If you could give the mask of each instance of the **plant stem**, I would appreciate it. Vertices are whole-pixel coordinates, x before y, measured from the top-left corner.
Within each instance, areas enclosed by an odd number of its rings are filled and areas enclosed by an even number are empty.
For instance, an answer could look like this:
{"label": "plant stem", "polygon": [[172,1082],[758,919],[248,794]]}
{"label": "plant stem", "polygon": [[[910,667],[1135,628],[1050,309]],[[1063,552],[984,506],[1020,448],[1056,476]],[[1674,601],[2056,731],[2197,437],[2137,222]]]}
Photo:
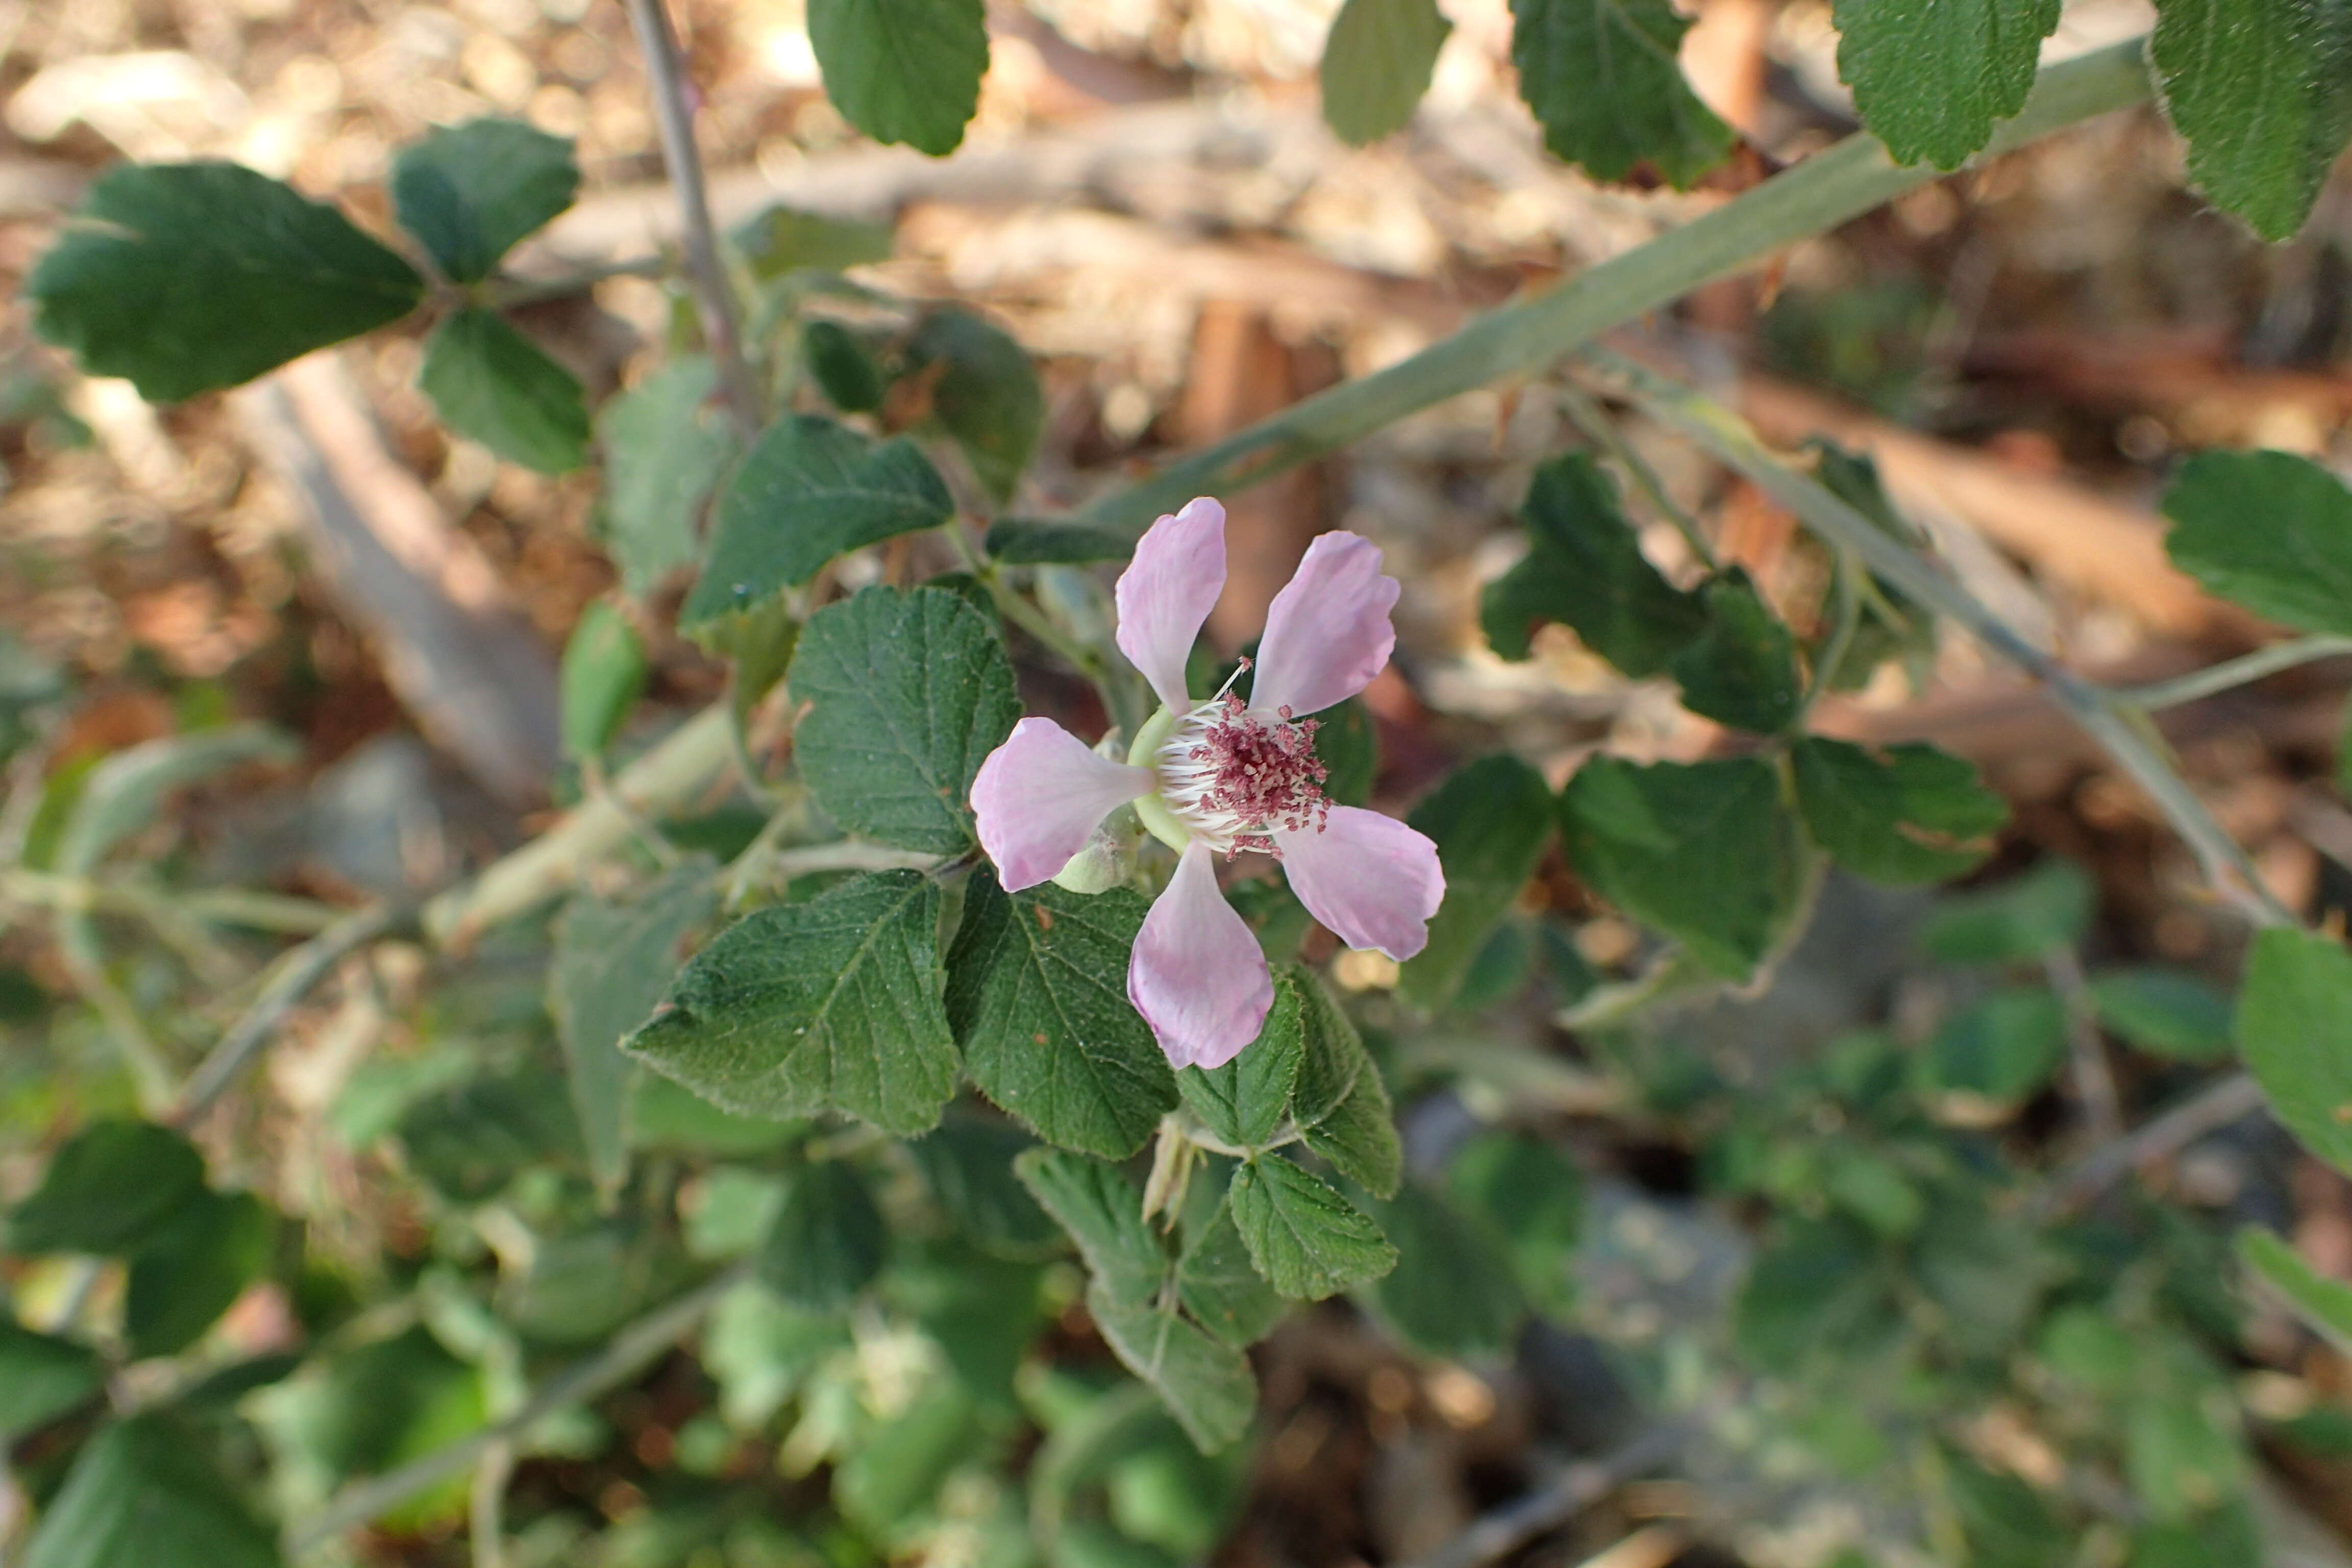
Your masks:
{"label": "plant stem", "polygon": [[2107,1143],[2124,1136],[2124,1125],[2118,1092],[2106,1056],[2096,1011],[2078,954],[2071,946],[2061,944],[2043,954],[2044,974],[2063,1006],[2070,1057],[2070,1074],[2088,1130],[2095,1142]]}
{"label": "plant stem", "polygon": [[1856,555],[1873,573],[1963,626],[1993,651],[2041,681],[2054,700],[2156,803],[2197,858],[2208,881],[2258,925],[2295,924],[2294,917],[2269,892],[2242,847],[2231,838],[2138,727],[2111,707],[2102,694],[2025,640],[1942,570],[1881,529],[1825,487],[1780,460],[1735,413],[1614,354],[1595,350],[1587,354],[1647,415],[1671,426],[1750,480],[1833,546]]}
{"label": "plant stem", "polygon": [[[1456,332],[1393,366],[1328,390],[1092,503],[1071,521],[1134,532],[1197,495],[1224,496],[1321,456],[1448,398],[1507,377],[1530,375],[1608,331],[1664,307],[1703,284],[1759,264],[1784,247],[1824,232],[1912,189],[1948,176],[1928,165],[1896,167],[1875,138],[1858,132],[1680,227],[1577,275],[1548,291],[1474,319]],[[2043,70],[2020,115],[2000,124],[1980,158],[1993,157],[2086,119],[2144,101],[2151,92],[2143,37],[2104,48]]]}
{"label": "plant stem", "polygon": [[1818,655],[1792,727],[1801,727],[1828,689],[1850,650],[1859,628],[1862,613],[1862,598],[1857,579],[1864,576],[1848,552],[1842,549],[1832,549],[1832,590],[1834,619],[1831,635]]}
{"label": "plant stem", "polygon": [[1719,563],[1697,520],[1673,500],[1658,476],[1620,428],[1582,389],[1564,381],[1555,388],[1563,408],[1586,438],[1607,450],[1625,468],[1656,510],[1676,528],[1698,561],[1711,573],[1719,570]]}
{"label": "plant stem", "polygon": [[744,437],[755,436],[764,423],[759,393],[744,358],[733,293],[720,258],[689,107],[683,59],[663,0],[627,0],[632,24],[644,58],[662,142],[665,168],[679,197],[688,273],[727,405]]}
{"label": "plant stem", "polygon": [[2263,1107],[2267,1097],[2252,1075],[2240,1070],[2220,1079],[2124,1137],[2095,1149],[2063,1170],[2025,1206],[2028,1216],[2041,1220],[2079,1207],[2133,1170],[2159,1160]]}
{"label": "plant stem", "polygon": [[496,1445],[528,1438],[530,1428],[552,1413],[601,1397],[638,1375],[698,1324],[727,1293],[751,1277],[751,1263],[740,1262],[619,1330],[599,1352],[578,1363],[544,1384],[511,1415],[427,1453],[380,1477],[343,1489],[315,1517],[288,1528],[285,1540],[287,1556],[295,1558],[387,1511],[407,1499],[469,1468]]}
{"label": "plant stem", "polygon": [[2114,704],[2145,710],[2154,710],[2199,700],[2302,665],[2330,658],[2352,655],[2352,636],[2314,635],[2280,642],[2172,679],[2136,687],[2103,689],[2103,696]]}

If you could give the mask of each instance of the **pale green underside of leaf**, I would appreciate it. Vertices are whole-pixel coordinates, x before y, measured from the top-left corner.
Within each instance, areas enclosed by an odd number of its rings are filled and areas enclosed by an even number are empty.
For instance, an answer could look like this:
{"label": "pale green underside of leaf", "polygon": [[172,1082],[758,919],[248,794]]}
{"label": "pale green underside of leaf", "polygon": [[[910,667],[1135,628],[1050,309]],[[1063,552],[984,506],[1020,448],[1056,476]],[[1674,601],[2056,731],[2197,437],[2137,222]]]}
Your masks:
{"label": "pale green underside of leaf", "polygon": [[250,169],[229,163],[130,164],[110,169],[92,185],[76,217],[36,267],[24,291],[40,309],[36,326],[42,338],[75,352],[88,374],[128,377],[150,401],[173,402],[243,382],[309,352],[397,321],[422,301],[425,281],[407,262],[356,228],[340,213]]}
{"label": "pale green underside of leaf", "polygon": [[604,404],[597,416],[597,441],[604,460],[600,521],[604,542],[629,595],[642,600],[656,591],[672,573],[699,559],[698,528],[706,505],[739,447],[721,410],[711,401],[718,383],[715,369],[707,356],[687,355],[671,362]]}
{"label": "pale green underside of leaf", "polygon": [[1147,910],[1139,896],[1123,888],[1088,898],[1046,884],[1007,896],[984,867],[972,875],[963,921],[950,957],[949,1015],[972,1079],[990,1099],[1051,1142],[1118,1160],[1136,1152],[1178,1099],[1165,1058],[1126,995],[1126,973],[1133,941]]}
{"label": "pale green underside of leaf", "polygon": [[806,902],[762,909],[716,938],[677,976],[662,1011],[625,1043],[627,1052],[730,1112],[781,1119],[837,1110],[903,1135],[929,1130],[955,1089],[958,1060],[941,1002],[942,973],[937,951],[939,889],[918,872],[870,873]]}
{"label": "pale green underside of leaf", "polygon": [[627,1108],[639,1067],[620,1051],[620,1042],[645,1022],[659,1004],[680,963],[680,942],[707,921],[716,906],[715,861],[698,855],[687,859],[622,903],[583,893],[568,903],[554,927],[554,951],[549,972],[548,999],[565,1059],[572,1098],[593,1176],[608,1188],[617,1184],[627,1169]]}
{"label": "pale green underside of leaf", "polygon": [[2326,176],[2352,136],[2352,7],[2338,0],[2161,0],[2151,50],[2169,118],[2187,142],[2189,178],[2213,204],[2242,217],[2266,239],[2285,240],[2301,228]]}
{"label": "pale green underside of leaf", "polygon": [[1020,712],[1010,660],[997,634],[982,613],[954,593],[934,588],[907,593],[872,587],[811,617],[803,632],[786,679],[794,699],[814,704],[795,731],[795,755],[804,780],[824,810],[844,828],[900,847],[945,855],[960,852],[973,841],[969,788],[982,761],[1009,733]]}
{"label": "pale green underside of leaf", "polygon": [[1325,121],[1343,141],[1360,147],[1404,127],[1427,90],[1439,51],[1452,28],[1433,0],[1348,0],[1331,25],[1318,68]]}
{"label": "pale green underside of leaf", "polygon": [[1196,1446],[1205,1454],[1217,1451],[1238,1440],[1246,1431],[1256,1406],[1256,1383],[1244,1353],[1170,1311],[1118,1302],[1097,1285],[1089,1288],[1087,1306],[1118,1359],[1155,1391]]}
{"label": "pale green underside of leaf", "polygon": [[1989,142],[1995,122],[2017,114],[2034,81],[2042,40],[2057,27],[2060,0],[1840,0],[1834,8],[1840,76],[1854,91],[1856,110],[1898,163],[1928,163],[1953,170]]}
{"label": "pale green underside of leaf", "polygon": [[977,106],[980,82],[988,67],[989,50],[981,0],[811,0],[806,23],[829,99],[852,125],[880,142],[905,142],[937,157],[955,150]]}
{"label": "pale green underside of leaf", "polygon": [[1219,1068],[1186,1068],[1174,1076],[1184,1101],[1219,1140],[1241,1149],[1265,1146],[1284,1119],[1300,1068],[1304,1044],[1300,994],[1297,981],[1287,972],[1276,972],[1276,997],[1256,1039]]}

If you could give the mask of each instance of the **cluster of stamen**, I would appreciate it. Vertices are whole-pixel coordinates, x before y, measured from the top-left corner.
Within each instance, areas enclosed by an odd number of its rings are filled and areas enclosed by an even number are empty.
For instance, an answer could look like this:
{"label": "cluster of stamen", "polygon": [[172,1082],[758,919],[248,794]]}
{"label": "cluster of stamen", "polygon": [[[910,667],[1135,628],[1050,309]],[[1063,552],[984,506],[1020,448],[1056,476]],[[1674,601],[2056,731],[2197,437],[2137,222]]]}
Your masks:
{"label": "cluster of stamen", "polygon": [[[1231,858],[1246,849],[1280,857],[1274,831],[1324,830],[1330,805],[1321,790],[1328,771],[1314,753],[1314,738],[1320,721],[1297,719],[1286,705],[1274,721],[1250,711],[1227,681],[1226,689],[1182,716],[1155,757],[1162,801],[1188,829]],[[1250,668],[1245,658],[1235,675]]]}

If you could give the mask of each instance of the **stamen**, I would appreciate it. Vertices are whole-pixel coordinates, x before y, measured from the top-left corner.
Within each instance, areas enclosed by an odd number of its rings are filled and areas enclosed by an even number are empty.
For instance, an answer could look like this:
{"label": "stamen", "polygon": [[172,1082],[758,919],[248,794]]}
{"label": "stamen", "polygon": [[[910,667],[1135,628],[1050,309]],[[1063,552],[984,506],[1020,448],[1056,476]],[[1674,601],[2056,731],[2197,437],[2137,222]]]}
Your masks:
{"label": "stamen", "polygon": [[[1328,770],[1315,755],[1314,740],[1320,721],[1296,719],[1286,705],[1273,720],[1249,710],[1228,679],[1216,695],[1182,716],[1155,756],[1162,802],[1188,830],[1232,858],[1245,849],[1281,857],[1273,832],[1325,829],[1330,804],[1322,792]],[[1243,660],[1234,678],[1250,666]]]}

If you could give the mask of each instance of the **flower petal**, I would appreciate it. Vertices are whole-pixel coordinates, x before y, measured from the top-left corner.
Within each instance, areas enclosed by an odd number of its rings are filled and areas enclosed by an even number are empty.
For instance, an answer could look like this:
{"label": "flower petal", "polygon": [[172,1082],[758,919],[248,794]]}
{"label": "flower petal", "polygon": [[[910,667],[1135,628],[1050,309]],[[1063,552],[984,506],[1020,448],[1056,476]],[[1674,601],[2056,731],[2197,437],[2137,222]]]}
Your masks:
{"label": "flower petal", "polygon": [[1223,509],[1214,499],[1194,499],[1177,513],[1160,517],[1138,542],[1131,562],[1116,584],[1117,643],[1171,712],[1181,713],[1190,707],[1184,678],[1186,662],[1201,629],[1223,589],[1226,574]]}
{"label": "flower petal", "polygon": [[1351,948],[1376,950],[1399,962],[1420,952],[1427,939],[1426,924],[1442,903],[1445,884],[1435,846],[1428,837],[1396,819],[1357,807],[1333,806],[1324,829],[1277,830],[1273,836],[1292,889],[1316,919]]}
{"label": "flower petal", "polygon": [[1368,541],[1351,532],[1332,531],[1312,541],[1293,577],[1272,601],[1253,679],[1249,707],[1271,715],[1286,705],[1297,717],[1316,713],[1360,691],[1387,664],[1395,640],[1390,613],[1401,592],[1398,581],[1381,574],[1381,552]]}
{"label": "flower petal", "polygon": [[1216,883],[1211,849],[1197,840],[1181,854],[1174,877],[1149,911],[1134,944],[1128,980],[1129,999],[1147,1021],[1172,1066],[1221,1067],[1257,1037],[1273,1001],[1273,988],[1266,959],[1245,922],[1226,902]]}
{"label": "flower petal", "polygon": [[1051,879],[1085,847],[1095,826],[1110,811],[1150,790],[1154,779],[1149,769],[1118,763],[1097,754],[1053,721],[1032,717],[1020,720],[1005,741],[984,760],[970,793],[981,841],[1006,890],[1018,890]]}

